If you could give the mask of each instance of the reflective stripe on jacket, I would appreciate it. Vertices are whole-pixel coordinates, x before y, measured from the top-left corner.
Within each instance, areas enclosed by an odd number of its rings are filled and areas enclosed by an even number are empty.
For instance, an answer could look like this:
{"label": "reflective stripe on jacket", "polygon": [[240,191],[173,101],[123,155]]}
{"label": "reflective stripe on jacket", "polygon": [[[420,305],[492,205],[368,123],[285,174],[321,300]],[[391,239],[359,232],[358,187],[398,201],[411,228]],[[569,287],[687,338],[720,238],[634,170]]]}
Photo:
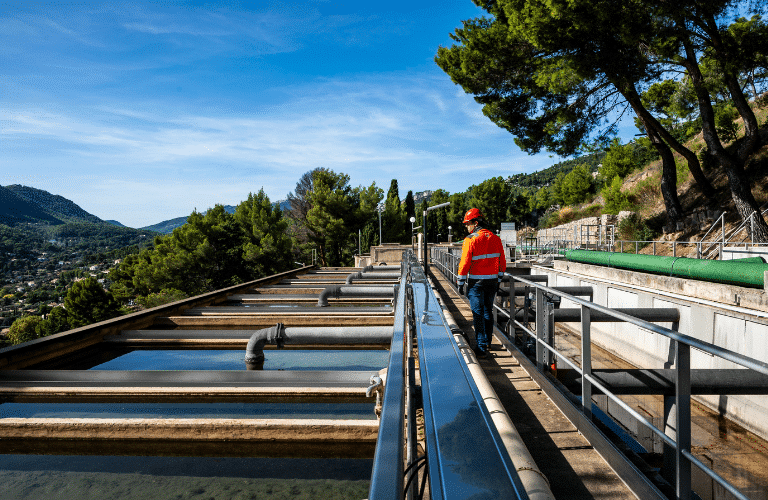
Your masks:
{"label": "reflective stripe on jacket", "polygon": [[459,266],[457,279],[460,284],[469,279],[501,279],[506,269],[506,261],[503,247],[500,238],[487,229],[482,229],[472,233],[463,241],[462,256]]}

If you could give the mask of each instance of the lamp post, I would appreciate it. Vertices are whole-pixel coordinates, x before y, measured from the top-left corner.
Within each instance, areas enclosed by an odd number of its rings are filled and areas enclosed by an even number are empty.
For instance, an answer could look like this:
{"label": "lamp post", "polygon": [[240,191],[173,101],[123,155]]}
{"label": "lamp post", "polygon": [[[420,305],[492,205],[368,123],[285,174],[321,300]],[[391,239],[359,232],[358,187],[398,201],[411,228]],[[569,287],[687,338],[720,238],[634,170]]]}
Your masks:
{"label": "lamp post", "polygon": [[448,243],[451,244],[452,242],[452,233],[451,235],[452,226],[449,225],[448,228]]}
{"label": "lamp post", "polygon": [[427,232],[427,215],[430,211],[449,206],[451,202],[446,202],[441,204],[426,208],[423,212],[423,218],[422,229],[424,236],[423,240],[424,256],[423,265],[424,263],[424,272],[426,277],[428,275],[429,259],[428,253]]}
{"label": "lamp post", "polygon": [[414,237],[414,224],[416,220],[415,216],[411,216],[409,220],[410,220],[411,224],[411,232],[412,248],[413,246],[414,240],[413,235]]}
{"label": "lamp post", "polygon": [[384,205],[382,204],[378,204],[377,208],[379,219],[379,230],[380,236],[379,245],[383,245],[382,234],[382,227],[381,214],[384,209]]}

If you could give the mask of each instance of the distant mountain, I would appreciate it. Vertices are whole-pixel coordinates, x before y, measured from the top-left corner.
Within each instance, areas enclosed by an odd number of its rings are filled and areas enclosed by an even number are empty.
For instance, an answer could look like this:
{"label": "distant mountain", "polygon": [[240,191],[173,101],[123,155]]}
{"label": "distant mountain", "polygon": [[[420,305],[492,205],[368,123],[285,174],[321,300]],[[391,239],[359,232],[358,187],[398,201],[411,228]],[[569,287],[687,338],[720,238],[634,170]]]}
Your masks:
{"label": "distant mountain", "polygon": [[174,229],[183,225],[186,223],[188,217],[180,217],[158,223],[153,225],[140,228],[141,230],[154,231],[163,234],[170,234]]}
{"label": "distant mountain", "polygon": [[64,223],[63,221],[46,212],[42,207],[19,196],[13,191],[7,188],[0,186],[0,223],[9,226],[14,226],[21,223],[43,223],[55,225]]}
{"label": "distant mountain", "polygon": [[46,191],[21,185],[13,185],[4,187],[0,186],[0,232],[1,237],[0,252],[13,252],[21,255],[45,252],[70,252],[97,253],[117,250],[135,245],[142,246],[151,243],[154,234],[124,226],[116,221],[107,222],[87,212],[73,202],[61,196],[52,194]]}
{"label": "distant mountain", "polygon": [[4,188],[14,193],[18,197],[38,207],[51,216],[65,222],[79,222],[102,223],[105,221],[87,212],[73,202],[59,195],[54,195],[46,191],[26,186],[16,184],[7,186]]}
{"label": "distant mountain", "polygon": [[120,227],[127,227],[118,221],[114,220],[107,220],[103,222],[105,222]]}
{"label": "distant mountain", "polygon": [[[179,217],[161,222],[153,225],[139,228],[143,230],[154,231],[163,234],[169,234],[173,232],[173,230],[185,224],[187,220],[188,216]],[[236,206],[227,205],[222,206],[226,212],[232,214],[236,211]],[[203,216],[208,211],[204,211]]]}

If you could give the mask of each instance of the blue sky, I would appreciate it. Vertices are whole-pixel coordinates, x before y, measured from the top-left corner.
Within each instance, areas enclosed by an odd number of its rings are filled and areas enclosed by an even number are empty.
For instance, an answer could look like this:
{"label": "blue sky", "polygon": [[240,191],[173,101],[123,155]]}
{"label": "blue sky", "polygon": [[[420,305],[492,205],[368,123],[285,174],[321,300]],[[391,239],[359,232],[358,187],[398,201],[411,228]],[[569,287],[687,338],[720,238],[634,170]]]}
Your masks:
{"label": "blue sky", "polygon": [[485,119],[479,105],[436,66],[433,60],[438,46],[452,44],[448,34],[464,20],[483,14],[470,0],[433,0],[376,2],[307,0],[249,2],[0,2],[0,185],[23,184],[64,196],[100,218],[117,220],[130,227],[141,227],[208,208],[217,203],[235,205],[262,187],[273,201],[286,198],[302,174],[318,166],[349,174],[353,186],[375,183],[386,191],[394,177],[398,180],[401,199],[410,191],[441,188],[457,193],[490,177],[540,170],[557,161],[546,154],[530,157],[516,148],[511,135]]}

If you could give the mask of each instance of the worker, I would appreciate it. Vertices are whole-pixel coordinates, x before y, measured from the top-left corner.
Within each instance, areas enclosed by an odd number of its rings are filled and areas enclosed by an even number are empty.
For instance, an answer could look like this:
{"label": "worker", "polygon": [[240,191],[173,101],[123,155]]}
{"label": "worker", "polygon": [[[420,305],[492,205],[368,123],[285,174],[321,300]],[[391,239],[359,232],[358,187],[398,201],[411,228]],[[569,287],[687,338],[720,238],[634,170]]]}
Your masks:
{"label": "worker", "polygon": [[463,241],[462,255],[458,270],[457,282],[459,294],[468,296],[472,313],[476,340],[475,352],[478,358],[487,358],[493,332],[493,311],[494,299],[503,276],[506,270],[506,261],[503,246],[500,238],[487,228],[488,224],[480,210],[472,207],[464,216],[463,223],[469,234]]}

